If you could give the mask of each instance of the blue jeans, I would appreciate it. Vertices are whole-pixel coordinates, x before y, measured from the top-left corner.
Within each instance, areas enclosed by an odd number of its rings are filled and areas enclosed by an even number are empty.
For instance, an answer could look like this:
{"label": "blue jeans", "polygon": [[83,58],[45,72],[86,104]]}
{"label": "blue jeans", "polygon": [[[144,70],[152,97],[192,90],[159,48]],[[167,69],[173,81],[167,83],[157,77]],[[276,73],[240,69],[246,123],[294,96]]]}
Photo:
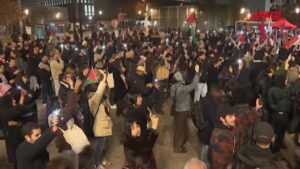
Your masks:
{"label": "blue jeans", "polygon": [[104,137],[97,137],[96,139],[97,141],[95,161],[95,165],[98,166],[103,162],[104,158],[105,155],[108,149],[109,145],[109,143],[111,136],[108,136]]}

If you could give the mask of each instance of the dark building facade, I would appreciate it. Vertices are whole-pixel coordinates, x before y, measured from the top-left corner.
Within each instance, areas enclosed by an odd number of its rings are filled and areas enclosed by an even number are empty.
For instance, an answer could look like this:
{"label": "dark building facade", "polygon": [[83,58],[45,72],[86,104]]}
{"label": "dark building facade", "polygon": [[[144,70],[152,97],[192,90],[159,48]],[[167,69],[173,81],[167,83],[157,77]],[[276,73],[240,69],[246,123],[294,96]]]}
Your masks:
{"label": "dark building facade", "polygon": [[96,0],[22,0],[22,7],[25,8],[42,7],[64,7],[68,9],[68,18],[70,22],[79,21],[79,20],[84,21],[88,20],[94,17],[96,13],[95,6],[95,1],[98,1]]}

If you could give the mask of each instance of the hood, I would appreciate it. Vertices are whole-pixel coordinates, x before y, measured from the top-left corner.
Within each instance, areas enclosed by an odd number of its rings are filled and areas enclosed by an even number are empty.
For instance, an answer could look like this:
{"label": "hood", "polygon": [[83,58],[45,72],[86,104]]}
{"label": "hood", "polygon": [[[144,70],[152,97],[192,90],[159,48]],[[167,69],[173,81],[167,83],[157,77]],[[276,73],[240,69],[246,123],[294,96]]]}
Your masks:
{"label": "hood", "polygon": [[271,151],[268,149],[262,149],[255,145],[248,145],[238,153],[238,159],[248,166],[252,167],[256,167],[261,165],[267,159],[272,155]]}

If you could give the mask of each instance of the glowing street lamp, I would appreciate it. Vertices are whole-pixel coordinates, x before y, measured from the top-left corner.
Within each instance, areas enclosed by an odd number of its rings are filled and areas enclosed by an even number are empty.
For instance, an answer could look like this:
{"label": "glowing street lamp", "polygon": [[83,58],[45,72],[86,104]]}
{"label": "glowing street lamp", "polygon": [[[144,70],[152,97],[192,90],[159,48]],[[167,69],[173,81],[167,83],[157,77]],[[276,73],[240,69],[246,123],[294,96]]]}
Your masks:
{"label": "glowing street lamp", "polygon": [[61,16],[61,13],[59,12],[58,13],[57,12],[55,16],[58,20]]}
{"label": "glowing street lamp", "polygon": [[100,9],[98,13],[100,14],[98,15],[100,15],[104,14],[103,13],[102,9],[101,11]]}
{"label": "glowing street lamp", "polygon": [[142,11],[140,9],[138,12],[138,15],[141,15],[142,13]]}
{"label": "glowing street lamp", "polygon": [[240,14],[244,14],[246,10],[245,8],[241,8],[240,13]]}
{"label": "glowing street lamp", "polygon": [[29,15],[29,9],[25,9],[24,11],[25,15]]}
{"label": "glowing street lamp", "polygon": [[92,16],[87,17],[90,19],[88,20],[92,20],[93,19]]}
{"label": "glowing street lamp", "polygon": [[295,8],[296,15],[297,14],[299,14],[300,12],[300,8],[299,7]]}
{"label": "glowing street lamp", "polygon": [[252,18],[251,17],[251,13],[248,13],[247,16],[248,19]]}

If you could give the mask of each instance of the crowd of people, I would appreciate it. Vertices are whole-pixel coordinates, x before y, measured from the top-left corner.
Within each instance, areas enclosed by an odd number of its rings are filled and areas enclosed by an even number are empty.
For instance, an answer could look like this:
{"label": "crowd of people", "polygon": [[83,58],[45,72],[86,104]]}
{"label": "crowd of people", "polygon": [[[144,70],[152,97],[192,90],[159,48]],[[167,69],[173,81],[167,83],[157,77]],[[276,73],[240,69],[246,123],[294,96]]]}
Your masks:
{"label": "crowd of people", "polygon": [[[97,144],[93,153],[95,168],[102,169],[108,168],[112,164],[105,158],[113,135],[113,113],[124,122],[121,140],[124,150],[125,159],[123,169],[158,169],[153,151],[159,133],[158,128],[159,116],[170,116],[163,107],[167,98],[172,99],[172,105],[166,105],[174,118],[174,126],[173,153],[185,153],[189,151],[185,145],[188,140],[188,122],[190,117],[197,128],[197,133],[201,147],[199,159],[192,159],[185,164],[184,169],[248,169],[252,168],[293,169],[300,168],[300,73],[300,62],[297,44],[292,47],[285,45],[288,38],[277,40],[265,39],[254,31],[241,36],[229,30],[225,32],[197,32],[195,38],[190,30],[173,30],[163,33],[154,30],[144,31],[93,31],[90,37],[56,37],[52,33],[48,40],[41,39],[31,40],[26,38],[21,41],[13,41],[4,45],[0,42],[0,116],[2,137],[5,141],[8,159],[13,165],[14,169],[79,168],[80,154],[88,151],[92,140]],[[49,155],[46,150],[53,138],[60,156],[49,161]],[[44,112],[38,114],[37,104],[41,102]],[[285,137],[290,137],[293,143],[285,144]],[[39,117],[42,113],[46,118]]]}

